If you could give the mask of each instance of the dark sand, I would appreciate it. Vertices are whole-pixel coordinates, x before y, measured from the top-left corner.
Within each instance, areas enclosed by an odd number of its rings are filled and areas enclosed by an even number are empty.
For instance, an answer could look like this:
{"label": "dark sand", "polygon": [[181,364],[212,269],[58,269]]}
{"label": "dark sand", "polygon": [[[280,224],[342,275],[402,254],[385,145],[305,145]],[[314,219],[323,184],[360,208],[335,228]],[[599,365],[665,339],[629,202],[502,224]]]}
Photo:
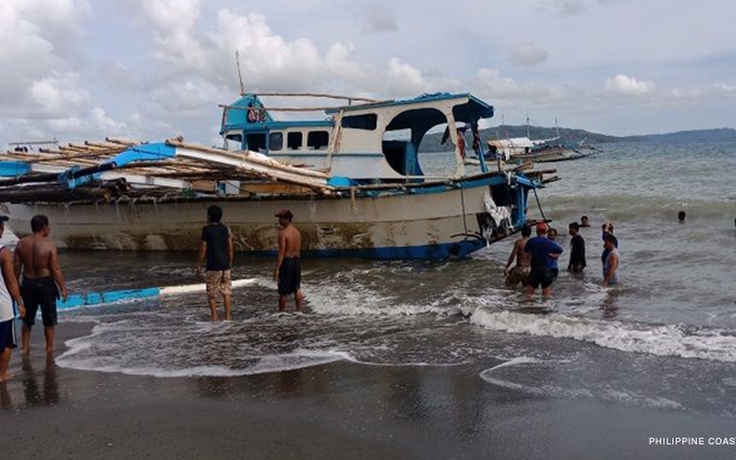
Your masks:
{"label": "dark sand", "polygon": [[[735,458],[736,447],[649,447],[649,436],[736,436],[736,421],[711,415],[672,410],[639,409],[611,403],[536,397],[490,385],[478,376],[482,369],[471,365],[450,367],[373,366],[341,362],[292,371],[241,377],[159,378],[70,370],[47,364],[41,348],[42,330],[34,330],[35,352],[24,365],[18,350],[13,357],[14,380],[1,388],[0,425],[4,459],[137,459],[141,458],[366,459],[402,458],[441,459],[516,458],[535,459],[652,458]],[[89,333],[90,324],[67,323],[59,326],[58,342]]]}

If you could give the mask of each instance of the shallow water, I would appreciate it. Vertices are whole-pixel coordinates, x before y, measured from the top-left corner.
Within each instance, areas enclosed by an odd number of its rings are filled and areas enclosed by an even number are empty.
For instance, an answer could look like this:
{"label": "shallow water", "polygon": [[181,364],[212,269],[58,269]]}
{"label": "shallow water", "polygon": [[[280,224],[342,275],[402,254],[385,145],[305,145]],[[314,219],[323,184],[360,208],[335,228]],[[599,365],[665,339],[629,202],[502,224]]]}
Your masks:
{"label": "shallow water", "polygon": [[[233,277],[258,279],[257,284],[234,292],[234,322],[211,325],[202,294],[82,309],[63,314],[64,321],[97,320],[93,335],[71,341],[71,350],[57,359],[59,365],[72,368],[166,377],[193,375],[247,375],[316,365],[339,359],[373,365],[416,365],[451,366],[470,363],[478,365],[483,382],[534,395],[601,400],[661,410],[687,410],[736,417],[736,399],[727,397],[736,389],[736,306],[732,268],[736,263],[736,190],[729,175],[736,169],[736,144],[642,144],[602,145],[606,152],[578,161],[553,164],[563,179],[539,193],[547,215],[561,231],[560,241],[567,250],[566,224],[586,213],[593,226],[582,231],[587,244],[588,266],[584,277],[574,277],[562,270],[551,301],[534,300],[532,305],[554,310],[549,314],[532,314],[521,292],[504,288],[502,272],[512,241],[497,244],[469,260],[436,262],[387,262],[346,259],[305,261],[304,286],[309,306],[307,315],[276,314],[271,260],[238,257]],[[71,252],[61,255],[73,291],[193,284],[193,254],[138,254],[111,252]],[[614,220],[622,259],[619,289],[600,288],[600,222]],[[685,224],[678,224],[676,214],[683,208],[688,214]],[[561,267],[566,265],[568,254],[562,254]]]}

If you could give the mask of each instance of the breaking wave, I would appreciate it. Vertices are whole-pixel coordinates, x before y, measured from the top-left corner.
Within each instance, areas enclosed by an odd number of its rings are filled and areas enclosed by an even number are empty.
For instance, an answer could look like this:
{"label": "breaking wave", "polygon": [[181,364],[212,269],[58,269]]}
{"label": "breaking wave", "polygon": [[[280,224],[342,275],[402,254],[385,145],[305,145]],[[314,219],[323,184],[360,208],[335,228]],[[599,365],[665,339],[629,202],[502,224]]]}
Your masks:
{"label": "breaking wave", "polygon": [[649,325],[571,317],[558,314],[551,314],[542,316],[505,311],[498,312],[479,308],[471,315],[470,322],[490,330],[519,334],[567,339],[590,343],[603,347],[627,352],[642,353],[653,355],[703,359],[724,362],[736,362],[736,336],[733,331],[715,329],[687,327],[676,325]]}

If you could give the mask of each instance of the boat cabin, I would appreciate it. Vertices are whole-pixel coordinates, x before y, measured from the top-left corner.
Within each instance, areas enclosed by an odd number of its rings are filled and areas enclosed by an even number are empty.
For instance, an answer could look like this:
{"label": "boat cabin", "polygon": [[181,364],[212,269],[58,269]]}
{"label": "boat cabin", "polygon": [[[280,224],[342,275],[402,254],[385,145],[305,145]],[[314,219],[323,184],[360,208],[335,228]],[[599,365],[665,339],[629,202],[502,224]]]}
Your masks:
{"label": "boat cabin", "polygon": [[[422,139],[433,128],[449,137],[455,146],[455,176],[464,175],[464,140],[458,140],[458,130],[471,126],[476,134],[479,120],[493,116],[493,107],[469,94],[436,93],[406,100],[368,101],[353,105],[314,109],[279,107],[265,107],[258,94],[247,94],[232,104],[224,107],[221,131],[227,149],[233,151],[249,150],[265,154],[282,163],[329,172],[334,176],[358,180],[382,181],[387,180],[425,178],[419,159],[419,149]],[[270,113],[280,111],[322,110],[327,116],[320,120],[276,121]],[[482,152],[480,152],[481,170],[485,172]],[[476,148],[484,148],[479,141]]]}

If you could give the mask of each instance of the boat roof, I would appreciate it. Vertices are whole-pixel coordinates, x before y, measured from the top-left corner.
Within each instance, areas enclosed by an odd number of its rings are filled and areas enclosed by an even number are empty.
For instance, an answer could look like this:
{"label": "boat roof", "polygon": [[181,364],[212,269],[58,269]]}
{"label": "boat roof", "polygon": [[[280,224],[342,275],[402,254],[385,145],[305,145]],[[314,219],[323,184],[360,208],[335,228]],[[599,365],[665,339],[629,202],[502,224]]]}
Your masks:
{"label": "boat roof", "polygon": [[[434,93],[424,94],[414,98],[399,100],[389,100],[334,107],[316,108],[310,111],[323,111],[329,118],[318,120],[300,120],[278,121],[273,119],[270,110],[278,111],[279,109],[265,107],[257,94],[246,94],[233,103],[224,107],[225,111],[221,128],[221,134],[227,131],[241,129],[256,130],[283,129],[293,127],[328,127],[334,125],[333,116],[339,112],[351,112],[389,109],[398,106],[424,105],[428,103],[440,103],[453,106],[453,116],[457,121],[474,122],[482,118],[491,118],[494,113],[494,107],[468,93]],[[290,111],[309,110],[296,108],[292,109],[280,109]],[[256,121],[249,117],[254,117],[254,113],[258,116]]]}

